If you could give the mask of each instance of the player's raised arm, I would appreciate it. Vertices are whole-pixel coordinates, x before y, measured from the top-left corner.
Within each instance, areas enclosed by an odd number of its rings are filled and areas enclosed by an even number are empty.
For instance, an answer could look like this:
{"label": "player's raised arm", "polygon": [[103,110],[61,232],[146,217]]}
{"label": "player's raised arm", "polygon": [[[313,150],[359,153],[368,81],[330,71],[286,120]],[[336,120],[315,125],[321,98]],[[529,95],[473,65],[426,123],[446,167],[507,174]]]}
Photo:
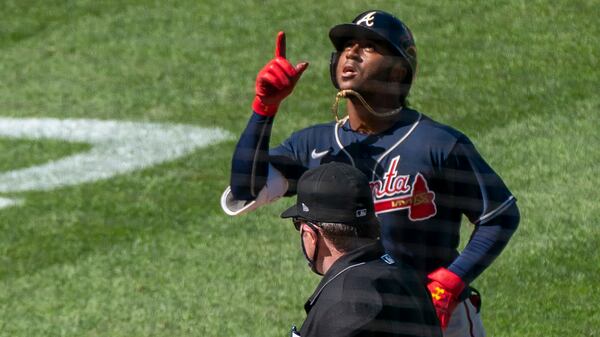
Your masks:
{"label": "player's raised arm", "polygon": [[228,215],[237,215],[251,210],[263,204],[268,203],[281,196],[287,191],[287,182],[280,173],[269,165],[269,146],[272,123],[280,104],[292,91],[302,74],[308,66],[308,62],[302,62],[294,66],[286,59],[286,38],[284,32],[279,32],[276,39],[275,50],[275,57],[266,64],[259,72],[256,79],[254,100],[252,104],[253,113],[246,128],[240,138],[233,155],[231,170],[230,185],[226,190],[221,199],[221,206]]}

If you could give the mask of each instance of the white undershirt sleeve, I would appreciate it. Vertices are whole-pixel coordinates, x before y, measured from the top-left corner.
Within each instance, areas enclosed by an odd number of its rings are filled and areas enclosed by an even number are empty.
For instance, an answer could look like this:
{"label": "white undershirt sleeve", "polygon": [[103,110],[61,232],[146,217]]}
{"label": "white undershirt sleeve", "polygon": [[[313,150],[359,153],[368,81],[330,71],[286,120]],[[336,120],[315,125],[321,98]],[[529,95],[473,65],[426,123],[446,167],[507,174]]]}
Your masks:
{"label": "white undershirt sleeve", "polygon": [[231,192],[231,188],[228,186],[221,196],[221,206],[224,212],[231,216],[235,216],[255,210],[257,208],[275,201],[281,197],[287,192],[289,184],[286,178],[276,169],[273,166],[269,165],[268,175],[266,185],[261,190],[255,200],[236,200]]}

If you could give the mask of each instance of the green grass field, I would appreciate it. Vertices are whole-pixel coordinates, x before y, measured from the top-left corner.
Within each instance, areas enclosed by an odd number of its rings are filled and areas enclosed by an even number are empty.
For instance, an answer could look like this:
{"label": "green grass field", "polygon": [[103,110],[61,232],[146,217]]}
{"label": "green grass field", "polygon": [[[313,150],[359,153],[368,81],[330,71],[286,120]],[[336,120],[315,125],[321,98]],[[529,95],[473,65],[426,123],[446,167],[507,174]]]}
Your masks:
{"label": "green grass field", "polygon": [[[0,336],[286,336],[290,326],[304,320],[302,305],[319,280],[305,266],[292,225],[277,216],[292,200],[286,199],[248,215],[231,219],[219,209],[219,196],[228,183],[229,158],[249,115],[256,73],[272,56],[276,32],[286,30],[290,60],[312,62],[293,94],[283,105],[274,127],[273,143],[281,141],[295,129],[331,119],[329,109],[335,93],[327,75],[331,46],[327,36],[329,28],[371,8],[385,9],[401,17],[415,33],[419,55],[419,73],[411,94],[412,106],[467,133],[517,196],[522,215],[520,228],[501,257],[475,283],[483,295],[483,319],[489,336],[600,336],[600,192],[600,133],[600,49],[599,2],[592,0],[552,1],[354,1],[341,4],[336,1],[130,1],[2,0],[0,4],[0,117],[108,120],[184,124],[225,129],[234,136],[173,160],[101,180],[44,190],[0,191],[0,198],[22,200],[21,204],[0,209]],[[50,162],[90,149],[89,144],[57,140],[0,137],[0,169],[5,173]]]}

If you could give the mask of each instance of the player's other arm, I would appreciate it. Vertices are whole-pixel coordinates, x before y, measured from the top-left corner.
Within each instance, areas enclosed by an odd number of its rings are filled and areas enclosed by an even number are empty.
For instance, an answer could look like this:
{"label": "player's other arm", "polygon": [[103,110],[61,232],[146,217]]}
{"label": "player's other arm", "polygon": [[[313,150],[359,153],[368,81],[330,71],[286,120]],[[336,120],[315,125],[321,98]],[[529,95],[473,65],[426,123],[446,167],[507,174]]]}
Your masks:
{"label": "player's other arm", "polygon": [[471,282],[490,266],[495,259],[500,255],[517,229],[520,219],[520,214],[516,203],[513,199],[508,206],[498,214],[484,223],[476,225],[469,241],[461,253],[448,268],[467,283]]}
{"label": "player's other arm", "polygon": [[287,183],[281,174],[269,164],[269,147],[271,130],[274,117],[282,100],[290,94],[302,74],[307,67],[309,63],[300,63],[294,67],[285,58],[286,48],[284,32],[279,32],[276,42],[275,58],[268,62],[258,74],[255,88],[256,94],[252,105],[253,113],[246,127],[239,140],[233,155],[231,170],[230,185],[222,195],[221,204],[224,211],[230,215],[237,215],[251,210],[265,203],[270,202],[284,194],[287,190]]}
{"label": "player's other arm", "polygon": [[453,309],[462,290],[486,269],[501,253],[518,227],[520,216],[516,201],[501,179],[482,158],[468,139],[463,136],[458,141],[448,158],[445,170],[447,179],[451,188],[457,208],[475,224],[475,229],[472,234],[469,242],[457,258],[446,268],[439,268],[428,275],[430,282],[428,286],[435,304],[442,327],[446,327]]}
{"label": "player's other arm", "polygon": [[466,283],[470,283],[487,268],[502,251],[518,227],[520,216],[515,197],[511,193],[501,179],[485,161],[467,138],[463,136],[458,141],[450,155],[451,161],[451,171],[449,179],[454,186],[457,206],[475,226],[469,242],[461,253],[449,267],[448,269],[455,273]]}

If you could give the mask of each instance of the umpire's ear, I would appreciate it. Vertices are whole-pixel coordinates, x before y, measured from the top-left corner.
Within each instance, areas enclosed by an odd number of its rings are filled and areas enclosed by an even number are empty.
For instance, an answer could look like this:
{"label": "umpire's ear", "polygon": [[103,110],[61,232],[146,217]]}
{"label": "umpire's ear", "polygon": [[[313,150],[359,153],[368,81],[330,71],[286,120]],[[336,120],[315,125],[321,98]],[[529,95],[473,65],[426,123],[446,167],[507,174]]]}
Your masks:
{"label": "umpire's ear", "polygon": [[[302,242],[307,258],[312,258],[313,256],[316,260],[317,257],[314,257],[314,253],[318,244],[319,235],[315,231],[312,227],[307,225],[303,223],[301,226],[302,236]],[[311,261],[314,263],[317,261]]]}

